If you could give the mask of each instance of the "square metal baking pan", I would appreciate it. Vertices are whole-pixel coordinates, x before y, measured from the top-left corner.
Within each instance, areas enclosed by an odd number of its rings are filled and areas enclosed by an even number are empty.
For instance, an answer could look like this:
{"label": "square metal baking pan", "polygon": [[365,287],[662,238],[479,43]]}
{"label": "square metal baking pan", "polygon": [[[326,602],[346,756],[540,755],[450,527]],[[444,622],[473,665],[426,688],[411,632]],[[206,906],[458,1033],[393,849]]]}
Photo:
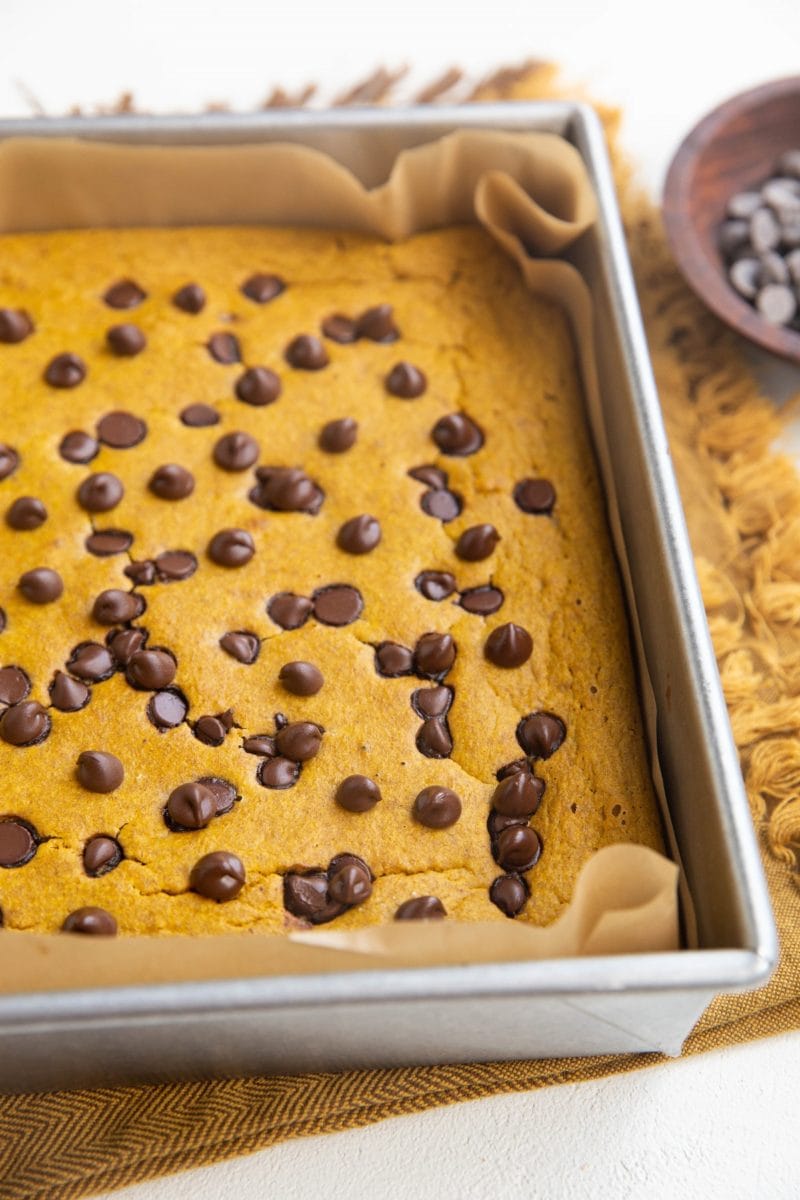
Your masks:
{"label": "square metal baking pan", "polygon": [[657,753],[698,929],[698,947],[677,952],[420,969],[241,979],[0,996],[0,1089],[27,1090],[130,1081],[278,1071],[336,1070],[350,1067],[648,1051],[676,1054],[697,1018],[716,992],[757,987],[766,981],[777,959],[776,934],[671,464],[600,124],[591,109],[577,103],[534,102],[456,107],[277,112],[174,118],[126,117],[0,121],[0,137],[78,137],[136,144],[196,145],[291,140],[326,151],[371,186],[385,179],[398,152],[461,128],[553,132],[577,146],[599,197],[600,220],[569,252],[593,291],[605,438],[610,455],[646,663],[657,701]]}

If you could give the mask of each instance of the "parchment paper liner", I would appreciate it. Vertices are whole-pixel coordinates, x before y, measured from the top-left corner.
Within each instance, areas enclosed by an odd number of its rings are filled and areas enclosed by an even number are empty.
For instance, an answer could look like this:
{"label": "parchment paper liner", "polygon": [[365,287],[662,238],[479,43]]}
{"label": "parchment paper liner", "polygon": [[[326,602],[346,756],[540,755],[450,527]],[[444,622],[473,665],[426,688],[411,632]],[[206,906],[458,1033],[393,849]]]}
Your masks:
{"label": "parchment paper liner", "polygon": [[[398,240],[425,229],[478,220],[519,264],[529,288],[558,302],[571,318],[598,457],[607,466],[593,346],[591,296],[578,271],[566,261],[538,256],[560,254],[593,224],[596,214],[595,198],[578,152],[557,135],[463,131],[399,154],[387,181],[368,191],[351,172],[318,151],[290,144],[173,147],[133,146],[63,139],[15,139],[0,144],[0,230],[11,231],[118,226],[257,223],[348,228]],[[584,865],[568,909],[547,929],[511,921],[485,923],[429,922],[372,927],[344,934],[331,928],[283,936],[243,933],[209,937],[127,938],[116,941],[16,933],[0,986],[7,993],[117,984],[508,961],[580,955],[664,951],[678,948],[677,864],[642,846],[623,844],[602,848]],[[609,517],[623,579],[630,584],[613,489],[607,486]],[[655,707],[638,655],[645,722],[654,747]],[[677,857],[658,765],[652,771],[673,854]],[[632,611],[633,639],[641,651],[636,611]]]}

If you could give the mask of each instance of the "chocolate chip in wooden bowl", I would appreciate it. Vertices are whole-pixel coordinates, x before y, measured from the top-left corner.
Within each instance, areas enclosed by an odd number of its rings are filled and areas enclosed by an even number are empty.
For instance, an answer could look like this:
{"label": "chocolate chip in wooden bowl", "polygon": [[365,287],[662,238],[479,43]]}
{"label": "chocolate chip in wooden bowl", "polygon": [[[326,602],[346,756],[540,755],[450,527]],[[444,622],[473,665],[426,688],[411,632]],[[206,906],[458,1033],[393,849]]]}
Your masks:
{"label": "chocolate chip in wooden bowl", "polygon": [[234,334],[227,331],[219,331],[211,334],[206,344],[208,352],[212,359],[221,365],[229,365],[241,362],[242,358],[241,348],[238,339]]}
{"label": "chocolate chip in wooden bowl", "polygon": [[187,405],[180,413],[180,420],[185,426],[193,428],[200,428],[212,426],[218,424],[220,420],[220,415],[212,406],[201,403]]}
{"label": "chocolate chip in wooden bowl", "polygon": [[49,687],[50,704],[56,709],[63,712],[72,712],[81,711],[91,700],[91,690],[85,682],[75,679],[61,671],[57,671]]}
{"label": "chocolate chip in wooden bowl", "polygon": [[761,316],[771,325],[786,326],[791,322],[798,310],[798,302],[793,290],[788,286],[780,284],[768,284],[757,293],[755,300],[756,307]]}
{"label": "chocolate chip in wooden bowl", "polygon": [[386,391],[391,395],[399,399],[408,400],[416,399],[423,395],[427,388],[427,378],[424,372],[412,363],[403,361],[394,365],[385,377],[384,384]]}
{"label": "chocolate chip in wooden bowl", "polygon": [[64,460],[76,464],[86,464],[99,454],[99,444],[95,438],[82,431],[75,430],[67,433],[62,439],[59,445],[59,453]]}
{"label": "chocolate chip in wooden bowl", "polygon": [[203,897],[220,903],[231,901],[239,895],[246,883],[246,874],[244,866],[238,856],[228,851],[215,851],[205,855],[195,863],[190,873],[189,884],[191,890]]}
{"label": "chocolate chip in wooden bowl", "polygon": [[30,692],[32,684],[28,673],[23,669],[14,665],[10,665],[0,668],[0,704],[15,704],[25,699]]}
{"label": "chocolate chip in wooden bowl", "polygon": [[351,418],[340,418],[326,423],[321,429],[318,440],[319,447],[327,453],[336,454],[341,454],[352,448],[356,441],[358,429],[356,421]]}
{"label": "chocolate chip in wooden bowl", "polygon": [[137,307],[146,299],[147,293],[136,281],[129,279],[122,279],[111,285],[104,294],[103,299],[107,306],[119,310],[125,310]]}
{"label": "chocolate chip in wooden bowl", "polygon": [[97,906],[84,906],[68,914],[61,926],[62,932],[91,936],[115,936],[118,931],[118,925],[115,917],[105,909]]}
{"label": "chocolate chip in wooden bowl", "polygon": [[19,747],[28,747],[37,745],[46,740],[51,731],[51,719],[46,709],[35,700],[24,700],[6,708],[0,717],[0,736],[7,744]]}
{"label": "chocolate chip in wooden bowl", "polygon": [[436,602],[440,602],[446,599],[456,591],[456,581],[453,575],[447,572],[429,570],[421,572],[415,579],[414,583],[416,588],[426,599]]}
{"label": "chocolate chip in wooden bowl", "polygon": [[6,524],[12,529],[19,532],[36,530],[47,520],[47,510],[42,501],[37,498],[25,496],[15,499],[7,510],[5,516]]}
{"label": "chocolate chip in wooden bowl", "polygon": [[97,437],[100,442],[114,449],[126,449],[131,448],[141,443],[147,435],[147,426],[144,420],[132,413],[120,410],[116,410],[106,414],[97,422]]}
{"label": "chocolate chip in wooden bowl", "polygon": [[377,547],[381,540],[381,527],[378,519],[369,514],[362,514],[349,519],[343,523],[337,534],[336,541],[338,548],[349,554],[356,555],[363,555],[369,553]]}
{"label": "chocolate chip in wooden bowl", "polygon": [[556,494],[554,486],[549,480],[542,478],[525,478],[516,484],[513,491],[513,497],[516,504],[523,512],[538,515],[551,515],[556,501]]}
{"label": "chocolate chip in wooden bowl", "polygon": [[484,433],[475,421],[463,412],[456,412],[440,418],[434,426],[431,435],[435,443],[443,454],[460,457],[469,456],[479,451],[484,443]]}
{"label": "chocolate chip in wooden bowl", "polygon": [[46,366],[43,376],[45,382],[51,387],[62,390],[77,387],[83,382],[87,374],[87,368],[83,358],[72,352],[63,352],[52,358]]}
{"label": "chocolate chip in wooden bowl", "polygon": [[155,692],[149,699],[146,710],[148,719],[160,733],[177,727],[185,721],[189,708],[188,700],[180,689],[169,687]]}
{"label": "chocolate chip in wooden bowl", "polygon": [[184,499],[191,495],[195,487],[195,480],[193,474],[186,468],[176,463],[168,463],[157,467],[152,474],[148,482],[148,488],[152,494],[161,499],[172,501]]}
{"label": "chocolate chip in wooden bowl", "polygon": [[0,868],[16,868],[24,866],[33,859],[42,840],[36,828],[29,821],[19,817],[5,815],[0,817]]}
{"label": "chocolate chip in wooden bowl", "polygon": [[172,302],[175,307],[184,312],[191,315],[197,315],[203,310],[206,304],[206,293],[200,284],[189,282],[176,290],[172,297]]}
{"label": "chocolate chip in wooden bowl", "polygon": [[124,860],[124,851],[118,839],[110,835],[98,834],[88,839],[84,846],[82,860],[85,873],[91,878],[99,878],[115,869]]}
{"label": "chocolate chip in wooden bowl", "polygon": [[313,611],[313,601],[307,597],[288,592],[281,592],[271,597],[266,606],[267,613],[272,621],[281,628],[287,630],[301,628]]}
{"label": "chocolate chip in wooden bowl", "polygon": [[147,344],[147,337],[138,326],[128,323],[124,323],[110,327],[106,333],[106,340],[109,350],[118,357],[135,357],[143,351]]}
{"label": "chocolate chip in wooden bowl", "polygon": [[272,404],[279,398],[282,388],[279,376],[272,369],[262,366],[255,366],[247,369],[237,381],[234,389],[237,399],[253,407],[264,407]]}
{"label": "chocolate chip in wooden bowl", "polygon": [[411,813],[417,822],[425,827],[437,830],[452,827],[459,819],[462,812],[462,805],[459,796],[450,788],[440,785],[431,785],[419,792],[414,801]]}
{"label": "chocolate chip in wooden bowl", "polygon": [[311,372],[315,372],[325,368],[329,362],[328,354],[323,342],[316,335],[300,334],[291,340],[285,349],[284,356],[289,365],[297,369]]}
{"label": "chocolate chip in wooden bowl", "polygon": [[276,298],[286,290],[286,284],[284,280],[275,274],[263,273],[255,273],[246,280],[241,286],[241,293],[247,298],[255,303],[262,305],[268,303]]}
{"label": "chocolate chip in wooden bowl", "polygon": [[33,321],[27,312],[22,309],[0,308],[0,344],[18,344],[22,342],[33,333],[35,327]]}
{"label": "chocolate chip in wooden bowl", "polygon": [[315,591],[312,597],[314,615],[322,624],[339,627],[348,625],[358,619],[364,608],[363,597],[358,589],[348,584],[330,584]]}
{"label": "chocolate chip in wooden bowl", "polygon": [[0,481],[9,477],[19,468],[20,458],[18,452],[8,444],[0,443]]}
{"label": "chocolate chip in wooden bowl", "polygon": [[397,921],[418,920],[439,920],[445,918],[447,914],[445,907],[439,898],[431,895],[413,897],[401,903],[396,910],[393,919]]}
{"label": "chocolate chip in wooden bowl", "polygon": [[252,665],[258,658],[261,647],[261,641],[257,634],[247,631],[240,631],[227,632],[219,640],[220,647],[232,658],[245,665]]}

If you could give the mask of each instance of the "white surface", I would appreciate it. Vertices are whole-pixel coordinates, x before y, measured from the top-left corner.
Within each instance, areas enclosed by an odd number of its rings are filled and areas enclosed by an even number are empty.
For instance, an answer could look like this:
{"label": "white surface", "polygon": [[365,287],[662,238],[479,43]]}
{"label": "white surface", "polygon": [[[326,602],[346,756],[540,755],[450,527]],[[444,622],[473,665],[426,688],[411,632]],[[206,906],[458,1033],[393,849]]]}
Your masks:
{"label": "white surface", "polygon": [[[26,88],[48,113],[112,102],[123,88],[132,89],[141,105],[159,111],[194,108],[209,100],[226,99],[239,108],[256,106],[275,82],[292,89],[319,80],[325,100],[378,65],[415,65],[400,93],[406,96],[453,63],[478,77],[497,66],[529,57],[558,59],[570,77],[626,109],[625,137],[651,187],[659,187],[668,159],[687,129],[706,109],[743,88],[799,70],[800,7],[795,0],[677,0],[657,7],[630,0],[565,0],[549,6],[522,0],[448,4],[408,0],[401,6],[342,2],[284,4],[236,0],[165,4],[163,0],[142,0],[123,8],[103,0],[0,0],[0,114],[27,115]],[[792,1035],[618,1078],[483,1101],[391,1121],[359,1131],[286,1143],[258,1155],[116,1193],[125,1200],[247,1200],[337,1195],[448,1200],[516,1197],[671,1198],[676,1197],[796,1197],[800,1163],[795,1114],[800,1035]],[[765,376],[777,399],[800,387],[800,373],[770,367]]]}

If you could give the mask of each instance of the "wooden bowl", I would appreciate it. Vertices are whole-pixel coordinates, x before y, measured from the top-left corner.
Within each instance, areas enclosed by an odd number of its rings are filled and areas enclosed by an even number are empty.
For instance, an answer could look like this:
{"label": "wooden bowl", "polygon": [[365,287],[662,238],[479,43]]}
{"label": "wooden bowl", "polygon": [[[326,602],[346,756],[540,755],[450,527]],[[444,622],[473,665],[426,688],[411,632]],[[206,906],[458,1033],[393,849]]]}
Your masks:
{"label": "wooden bowl", "polygon": [[800,148],[800,76],[775,81],[733,97],[705,117],[684,140],[671,163],[665,183],[663,209],[667,235],[678,263],[692,289],[721,319],[747,339],[780,356],[800,365],[800,332],[769,324],[728,282],[717,238],[728,200],[739,191],[756,190],[771,176],[778,157],[787,150]]}

